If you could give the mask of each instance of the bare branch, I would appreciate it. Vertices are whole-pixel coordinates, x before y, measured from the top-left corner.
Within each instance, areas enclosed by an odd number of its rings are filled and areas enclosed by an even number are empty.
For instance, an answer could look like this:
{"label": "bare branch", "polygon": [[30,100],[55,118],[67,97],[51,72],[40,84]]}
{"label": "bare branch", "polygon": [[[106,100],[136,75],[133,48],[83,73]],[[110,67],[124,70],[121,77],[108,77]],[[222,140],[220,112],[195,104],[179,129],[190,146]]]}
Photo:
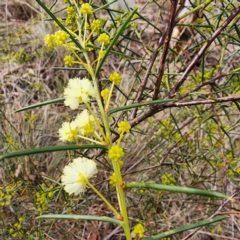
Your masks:
{"label": "bare branch", "polygon": [[164,108],[164,109],[172,107],[178,107],[191,106],[195,105],[210,104],[214,104],[220,102],[224,102],[235,101],[240,100],[240,95],[236,95],[238,96],[233,96],[218,98],[211,100],[213,99],[205,100],[200,100],[185,102],[176,102],[164,104],[164,105],[159,108]]}
{"label": "bare branch", "polygon": [[[158,43],[157,48],[153,54],[152,55],[146,72],[143,79],[142,83],[139,88],[135,102],[140,102],[142,99],[142,95],[145,88],[150,74],[153,66],[158,55],[160,47],[164,44],[164,39],[166,38],[167,34],[167,27],[163,34],[160,38]],[[136,107],[133,111],[130,119],[134,119],[132,118],[136,117],[137,109]]]}
{"label": "bare branch", "polygon": [[130,123],[132,127],[135,126],[146,119],[147,118],[152,116],[158,112],[168,108],[178,107],[182,107],[198,105],[207,104],[214,104],[222,102],[227,102],[236,101],[240,100],[240,95],[235,95],[237,96],[233,96],[218,98],[206,100],[200,100],[184,102],[174,102],[162,104],[157,108],[150,109],[150,108],[145,112],[136,118],[131,121],[130,122]]}
{"label": "bare branch", "polygon": [[171,0],[171,6],[169,22],[167,31],[167,35],[164,41],[164,43],[162,55],[160,61],[157,79],[155,84],[154,86],[154,90],[152,99],[154,100],[158,99],[159,89],[162,81],[163,73],[164,75],[164,70],[167,54],[168,52],[171,39],[172,32],[175,25],[176,12],[178,1]]}
{"label": "bare branch", "polygon": [[211,79],[198,85],[194,88],[192,89],[188,92],[179,98],[178,97],[178,101],[182,99],[183,99],[188,96],[192,93],[197,91],[203,87],[207,85],[209,85],[213,84],[218,80],[228,75],[224,74],[218,74],[218,75]]}

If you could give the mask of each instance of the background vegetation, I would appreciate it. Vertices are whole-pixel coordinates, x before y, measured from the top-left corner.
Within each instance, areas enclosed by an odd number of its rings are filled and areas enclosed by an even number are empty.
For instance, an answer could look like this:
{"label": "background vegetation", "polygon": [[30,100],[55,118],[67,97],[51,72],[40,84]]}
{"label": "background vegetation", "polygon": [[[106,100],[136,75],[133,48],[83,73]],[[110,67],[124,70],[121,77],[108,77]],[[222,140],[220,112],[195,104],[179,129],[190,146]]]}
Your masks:
{"label": "background vegetation", "polygon": [[[112,120],[112,127],[121,119],[128,119],[133,128],[125,139],[125,152],[123,173],[125,182],[133,181],[154,182],[165,184],[191,187],[222,192],[235,198],[236,203],[192,195],[139,189],[128,192],[127,197],[129,214],[132,225],[140,222],[145,226],[145,237],[161,232],[224,214],[230,217],[222,221],[202,228],[192,236],[193,232],[184,232],[167,239],[240,239],[239,200],[240,148],[239,118],[240,80],[240,37],[239,2],[230,0],[212,1],[185,1],[158,1],[139,1],[139,12],[132,27],[122,35],[114,50],[119,53],[110,55],[100,73],[105,85],[109,73],[115,71],[121,72],[123,79],[118,91],[114,93],[113,107],[145,102],[153,100],[170,98],[176,101],[160,105],[146,106],[115,114]],[[27,106],[52,99],[57,99],[63,97],[63,90],[69,78],[85,76],[85,72],[73,67],[64,69],[63,59],[67,52],[63,50],[54,51],[43,44],[43,36],[56,30],[46,13],[33,1],[17,1],[0,2],[0,59],[1,63],[0,84],[0,154],[41,147],[60,145],[57,132],[63,121],[71,119],[77,112],[69,111],[61,101],[43,107],[18,112],[14,111]],[[58,182],[63,168],[70,158],[82,154],[88,156],[88,152],[72,151],[56,152],[1,159],[0,166],[0,235],[7,239],[125,239],[121,229],[109,223],[71,221],[40,221],[35,218],[41,214],[54,213],[93,214],[107,216],[109,211],[103,203],[88,190],[82,198],[69,196],[62,189]],[[98,177],[94,179],[96,187],[104,193],[114,205],[117,201],[113,190],[108,181],[112,172],[107,160],[102,152],[97,151],[93,154],[99,164]],[[124,20],[124,13],[116,11],[102,11],[99,16],[111,20],[110,16],[119,15],[118,23]],[[53,7],[54,13],[64,8],[64,3],[59,0]],[[60,11],[57,17],[66,18],[66,12]],[[96,8],[105,2],[93,1]],[[53,2],[45,0],[45,4],[50,7]]]}

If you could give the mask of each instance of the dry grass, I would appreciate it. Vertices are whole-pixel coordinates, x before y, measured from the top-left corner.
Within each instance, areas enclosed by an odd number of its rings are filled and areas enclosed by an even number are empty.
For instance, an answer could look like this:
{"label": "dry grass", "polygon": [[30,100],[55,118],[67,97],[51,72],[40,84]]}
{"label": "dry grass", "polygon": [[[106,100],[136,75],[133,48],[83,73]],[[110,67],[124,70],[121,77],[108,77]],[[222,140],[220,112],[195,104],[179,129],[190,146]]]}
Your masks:
{"label": "dry grass", "polygon": [[[0,59],[1,63],[0,82],[0,154],[26,149],[47,146],[60,145],[57,133],[62,122],[73,117],[76,113],[65,108],[62,103],[50,105],[25,112],[13,113],[16,109],[47,100],[62,97],[63,89],[68,79],[74,76],[80,76],[84,73],[75,70],[71,71],[54,70],[53,67],[62,66],[63,51],[50,52],[43,44],[42,37],[52,30],[51,24],[43,20],[46,16],[34,1],[7,1],[0,4]],[[239,133],[239,112],[229,103],[225,107],[221,105],[165,110],[135,127],[125,139],[126,154],[124,158],[123,176],[125,181],[146,181],[163,182],[162,176],[167,173],[174,177],[176,185],[223,191],[226,187],[226,173],[223,169],[223,158],[227,159],[230,169],[234,170],[240,167],[238,160],[240,156]],[[56,153],[32,155],[0,161],[0,177],[1,191],[6,193],[6,186],[10,186],[15,195],[11,197],[10,205],[1,207],[0,235],[7,239],[13,239],[9,232],[22,216],[24,220],[20,231],[15,239],[124,239],[121,229],[108,223],[69,221],[39,221],[35,219],[39,214],[35,196],[37,192],[49,192],[54,185],[53,198],[47,198],[45,213],[67,213],[112,216],[104,204],[89,191],[81,198],[67,196],[55,181],[58,181],[62,170],[71,157],[80,154],[77,152],[56,152]],[[143,222],[148,235],[178,227],[207,218],[213,214],[221,204],[220,200],[211,200],[206,198],[166,192],[140,191],[128,192],[129,213],[132,226],[139,221]],[[107,77],[109,71],[120,70],[125,80],[120,87],[129,98],[124,97],[120,92],[116,92],[114,101],[118,105],[129,103],[137,95],[133,91],[142,79],[149,62],[137,59],[126,61],[115,56],[111,56],[104,66],[102,77]],[[235,214],[222,222],[202,228],[192,239],[200,240],[221,239],[240,239],[240,227],[239,216]],[[143,43],[130,42],[127,50],[125,41],[118,49],[126,54],[148,59],[156,45],[156,41],[161,33],[140,21],[139,32]],[[96,187],[117,207],[116,195],[107,181],[112,170],[107,159],[103,156],[96,158],[100,170],[95,182]],[[158,9],[153,2],[144,9],[143,14],[150,16],[150,21],[159,25],[159,29],[163,32],[168,13],[169,2]],[[235,173],[228,177],[226,193],[230,195],[238,188],[239,176]],[[174,70],[182,68],[189,54],[183,50],[181,65],[169,64]],[[237,204],[228,204],[223,212],[239,211]],[[229,71],[235,67],[234,61],[239,62],[239,58],[231,57],[232,63],[225,66],[224,71]],[[170,239],[182,239],[187,233],[174,236]],[[235,45],[229,51],[229,55],[238,50]],[[154,76],[152,76],[148,87],[151,89],[154,81]],[[229,80],[225,79],[218,85],[224,85]],[[222,49],[215,48],[215,52],[219,53]],[[191,44],[191,37],[185,44]],[[148,93],[146,93],[144,100],[148,100]],[[197,68],[196,75],[201,71]],[[117,114],[116,119],[122,116]],[[157,66],[153,69],[157,71]]]}

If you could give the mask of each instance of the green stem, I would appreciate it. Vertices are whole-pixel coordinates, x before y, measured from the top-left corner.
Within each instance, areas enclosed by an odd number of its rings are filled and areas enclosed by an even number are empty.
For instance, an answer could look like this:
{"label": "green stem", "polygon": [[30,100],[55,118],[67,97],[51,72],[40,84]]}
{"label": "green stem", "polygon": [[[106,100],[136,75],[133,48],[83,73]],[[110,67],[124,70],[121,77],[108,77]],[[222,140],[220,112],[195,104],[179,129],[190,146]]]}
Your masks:
{"label": "green stem", "polygon": [[103,145],[103,143],[99,141],[97,141],[93,139],[80,135],[78,135],[79,138],[84,139],[88,141],[92,142],[96,144]]}
{"label": "green stem", "polygon": [[[112,161],[114,171],[116,175],[116,190],[119,204],[120,208],[121,216],[123,218],[123,222],[122,226],[127,240],[131,240],[131,236],[127,211],[125,195],[123,188],[122,190],[123,182],[119,164],[118,163],[113,161],[113,163]],[[100,92],[98,86],[98,80],[97,76],[94,72],[90,59],[87,53],[83,51],[83,54],[87,63],[87,68],[88,72],[91,76],[93,81],[95,90],[97,94],[96,93],[96,98],[100,113],[101,113],[102,118],[106,135],[106,141],[107,139],[106,145],[111,146],[112,146],[112,141],[110,128],[108,116],[104,109],[104,107],[102,103]],[[110,207],[108,202],[106,200],[106,204]]]}
{"label": "green stem", "polygon": [[[127,240],[131,240],[131,236],[127,211],[126,203],[125,194],[121,186],[123,185],[122,174],[121,176],[120,168],[118,163],[113,161],[113,163],[112,161],[114,171],[116,175],[116,190],[119,204],[120,208],[121,215],[123,218],[123,227],[125,234]],[[107,145],[112,145],[112,141],[110,128],[107,114],[106,113],[102,104],[98,87],[98,83],[96,78],[92,74],[94,83],[94,87],[96,90],[97,94],[96,98],[99,108],[103,121],[106,133],[107,143]],[[92,68],[90,64],[89,68],[93,69]],[[86,59],[89,56],[85,56]]]}
{"label": "green stem", "polygon": [[100,94],[98,86],[98,80],[95,76],[94,70],[93,70],[90,59],[87,53],[85,52],[83,52],[83,54],[85,58],[87,63],[87,67],[86,68],[88,72],[91,76],[93,80],[95,92],[97,93],[96,96],[97,103],[101,114],[104,126],[106,133],[106,137],[108,141],[106,143],[107,145],[111,145],[111,135],[110,128],[108,120],[108,118],[105,111],[102,103]]}
{"label": "green stem", "polygon": [[105,105],[105,112],[108,112],[108,108],[110,103],[110,101],[112,94],[114,86],[114,84],[115,86],[114,81],[111,86],[111,87],[107,101]]}
{"label": "green stem", "polygon": [[122,177],[119,164],[117,163],[119,162],[112,161],[114,171],[116,175],[116,188],[118,199],[119,204],[120,206],[120,210],[123,220],[123,227],[125,234],[125,236],[127,240],[131,240],[131,235],[129,225],[128,215],[127,211],[125,194],[122,187],[123,184]]}
{"label": "green stem", "polygon": [[122,139],[124,136],[124,132],[121,132],[120,136],[118,140],[117,145],[120,146],[120,143]]}
{"label": "green stem", "polygon": [[117,211],[109,202],[94,186],[88,181],[87,183],[90,188],[101,198],[104,202],[112,211],[118,218],[120,215]]}
{"label": "green stem", "polygon": [[103,145],[106,143],[102,140],[102,139],[98,134],[96,131],[95,131],[93,135],[94,135],[95,138],[99,139],[99,142],[100,140]]}
{"label": "green stem", "polygon": [[199,5],[195,8],[186,13],[180,17],[179,17],[178,21],[179,19],[179,21],[183,19],[189,15],[197,11],[202,8],[204,8],[209,4],[214,1],[212,0],[208,0],[203,3]]}
{"label": "green stem", "polygon": [[104,132],[96,116],[92,110],[89,104],[87,103],[84,104],[87,106],[87,107],[91,115],[93,116],[97,126],[102,135],[103,139],[104,137],[105,142],[107,142],[107,140]]}

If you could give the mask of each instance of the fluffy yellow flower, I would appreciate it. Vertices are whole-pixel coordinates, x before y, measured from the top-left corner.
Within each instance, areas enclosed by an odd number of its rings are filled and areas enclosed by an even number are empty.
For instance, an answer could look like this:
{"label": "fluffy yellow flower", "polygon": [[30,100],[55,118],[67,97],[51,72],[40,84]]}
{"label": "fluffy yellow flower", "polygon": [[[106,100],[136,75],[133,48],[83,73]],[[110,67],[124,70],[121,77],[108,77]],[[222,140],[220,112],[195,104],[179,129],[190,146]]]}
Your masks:
{"label": "fluffy yellow flower", "polygon": [[95,91],[92,84],[91,84],[90,80],[86,78],[82,79],[78,78],[73,78],[75,79],[70,79],[67,87],[64,91],[65,102],[64,102],[66,106],[69,106],[72,110],[77,109],[80,103],[84,103],[89,102],[91,95],[92,97],[95,93]]}
{"label": "fluffy yellow flower", "polygon": [[80,131],[81,135],[86,136],[93,134],[95,130],[95,121],[93,116],[91,114],[90,116],[88,112],[86,109],[80,113],[76,118],[74,122],[77,127],[79,128],[79,133]]}
{"label": "fluffy yellow flower", "polygon": [[60,140],[66,142],[64,141],[69,141],[71,142],[78,139],[78,132],[77,125],[73,122],[69,123],[71,122],[65,122],[61,125],[63,126],[59,129],[59,134]]}
{"label": "fluffy yellow flower", "polygon": [[61,178],[62,183],[64,186],[64,190],[70,194],[70,195],[73,194],[77,195],[82,193],[85,192],[88,181],[93,175],[97,173],[97,168],[96,163],[92,160],[83,157],[83,158],[79,157],[79,158],[74,159],[72,163],[68,164],[63,170],[63,174]]}

